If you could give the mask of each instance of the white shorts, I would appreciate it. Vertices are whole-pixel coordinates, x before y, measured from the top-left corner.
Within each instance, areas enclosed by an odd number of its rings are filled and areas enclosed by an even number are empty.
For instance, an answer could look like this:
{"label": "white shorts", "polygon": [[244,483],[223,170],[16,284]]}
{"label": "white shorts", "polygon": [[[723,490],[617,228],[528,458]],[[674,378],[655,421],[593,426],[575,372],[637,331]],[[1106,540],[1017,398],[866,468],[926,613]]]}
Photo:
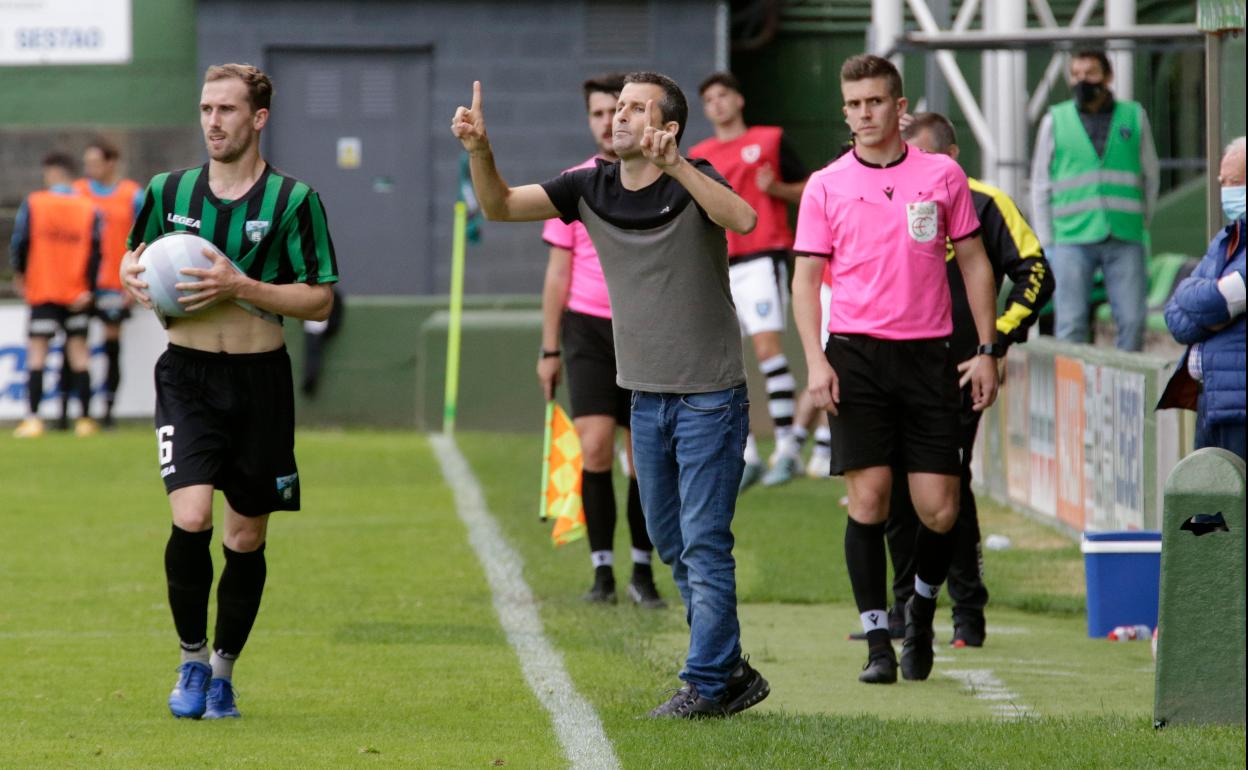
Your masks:
{"label": "white shorts", "polygon": [[783,332],[786,325],[786,314],[788,299],[788,287],[787,270],[781,258],[756,257],[740,262],[730,262],[729,268],[731,292],[742,334],[746,337],[765,332]]}
{"label": "white shorts", "polygon": [[825,283],[821,283],[820,292],[821,314],[821,320],[820,324],[822,349],[826,350],[828,339],[830,335],[828,328],[830,312],[830,303],[832,294],[831,287]]}

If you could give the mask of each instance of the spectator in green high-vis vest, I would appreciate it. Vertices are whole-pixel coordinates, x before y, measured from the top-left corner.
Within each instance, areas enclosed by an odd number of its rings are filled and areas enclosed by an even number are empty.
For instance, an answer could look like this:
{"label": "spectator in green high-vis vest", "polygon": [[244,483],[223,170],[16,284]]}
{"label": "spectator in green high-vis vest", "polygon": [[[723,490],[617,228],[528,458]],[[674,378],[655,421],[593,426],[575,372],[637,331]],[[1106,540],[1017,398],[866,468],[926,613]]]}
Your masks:
{"label": "spectator in green high-vis vest", "polygon": [[1159,182],[1158,161],[1147,116],[1139,103],[1115,98],[1111,89],[1114,72],[1104,51],[1077,51],[1071,59],[1068,75],[1074,98],[1052,106],[1039,126],[1032,164],[1033,226],[1048,254],[1056,284],[1054,297],[1056,336],[1064,341],[1090,342],[1089,297],[1096,271],[1101,270],[1117,331],[1116,344],[1119,349],[1137,351],[1142,348],[1147,308],[1146,227],[1156,204]]}

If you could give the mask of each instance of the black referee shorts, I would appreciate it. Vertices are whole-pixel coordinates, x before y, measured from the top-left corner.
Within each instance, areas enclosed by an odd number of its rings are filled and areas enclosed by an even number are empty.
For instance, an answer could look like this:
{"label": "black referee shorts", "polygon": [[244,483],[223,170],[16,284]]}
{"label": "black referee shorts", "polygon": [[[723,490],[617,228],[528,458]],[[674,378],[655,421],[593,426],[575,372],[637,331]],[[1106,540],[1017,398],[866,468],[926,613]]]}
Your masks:
{"label": "black referee shorts", "polygon": [[592,415],[604,415],[613,417],[618,425],[627,428],[631,421],[631,392],[618,387],[612,320],[565,309],[561,323],[563,355],[573,418]]}
{"label": "black referee shorts", "polygon": [[947,338],[912,340],[885,340],[863,335],[830,334],[824,354],[839,377],[839,415],[828,414],[833,443],[831,470],[834,475],[869,467],[892,466],[908,471],[956,476],[961,474],[959,415],[961,401],[955,360]]}
{"label": "black referee shorts", "polygon": [[298,510],[300,506],[300,485],[294,454],[294,401],[290,362],[285,348],[259,354],[225,354],[195,350],[171,344],[155,366],[156,424],[160,470],[167,492],[191,485],[208,484],[222,491],[233,509],[246,516],[260,516],[276,510]]}

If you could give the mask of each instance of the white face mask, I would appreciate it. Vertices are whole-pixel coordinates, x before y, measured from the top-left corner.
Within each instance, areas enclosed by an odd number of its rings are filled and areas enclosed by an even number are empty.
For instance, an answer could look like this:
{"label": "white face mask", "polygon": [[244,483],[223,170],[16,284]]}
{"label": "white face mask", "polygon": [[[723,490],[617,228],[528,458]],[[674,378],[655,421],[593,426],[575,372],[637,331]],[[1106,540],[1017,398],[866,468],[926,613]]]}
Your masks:
{"label": "white face mask", "polygon": [[1223,212],[1228,220],[1234,221],[1245,215],[1245,185],[1221,188],[1221,197]]}

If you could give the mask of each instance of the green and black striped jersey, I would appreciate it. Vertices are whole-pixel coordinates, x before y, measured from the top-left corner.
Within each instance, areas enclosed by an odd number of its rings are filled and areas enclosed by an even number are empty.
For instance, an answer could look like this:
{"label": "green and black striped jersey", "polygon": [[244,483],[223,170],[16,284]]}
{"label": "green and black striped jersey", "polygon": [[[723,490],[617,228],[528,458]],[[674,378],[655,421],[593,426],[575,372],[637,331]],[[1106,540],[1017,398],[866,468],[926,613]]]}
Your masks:
{"label": "green and black striped jersey", "polygon": [[324,209],[318,194],[306,184],[268,165],[251,189],[240,198],[230,201],[219,200],[209,188],[207,163],[203,166],[158,174],[149,183],[142,208],[127,240],[130,249],[173,231],[189,231],[208,239],[252,279],[274,284],[338,282],[336,259]]}

